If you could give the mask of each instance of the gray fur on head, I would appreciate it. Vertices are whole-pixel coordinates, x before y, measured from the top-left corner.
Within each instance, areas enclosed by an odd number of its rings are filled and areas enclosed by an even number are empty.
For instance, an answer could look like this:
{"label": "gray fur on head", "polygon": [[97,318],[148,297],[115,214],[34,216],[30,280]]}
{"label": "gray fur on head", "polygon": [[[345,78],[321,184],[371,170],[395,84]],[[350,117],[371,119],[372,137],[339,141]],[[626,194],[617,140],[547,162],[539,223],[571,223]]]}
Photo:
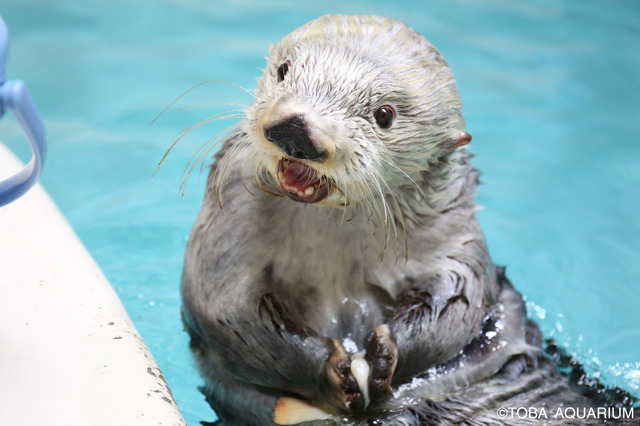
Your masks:
{"label": "gray fur on head", "polygon": [[[477,173],[470,164],[470,156],[461,146],[469,142],[455,81],[441,54],[419,34],[399,21],[373,16],[327,15],[300,27],[272,48],[254,100],[234,135],[226,140],[210,174],[203,206],[190,237],[185,258],[182,287],[184,320],[200,370],[206,381],[206,396],[224,424],[446,424],[451,423],[494,424],[498,407],[533,404],[588,403],[568,390],[567,381],[546,361],[539,364],[540,340],[534,325],[528,322],[521,298],[492,263],[476,215]],[[527,399],[536,388],[547,392],[536,400]]]}

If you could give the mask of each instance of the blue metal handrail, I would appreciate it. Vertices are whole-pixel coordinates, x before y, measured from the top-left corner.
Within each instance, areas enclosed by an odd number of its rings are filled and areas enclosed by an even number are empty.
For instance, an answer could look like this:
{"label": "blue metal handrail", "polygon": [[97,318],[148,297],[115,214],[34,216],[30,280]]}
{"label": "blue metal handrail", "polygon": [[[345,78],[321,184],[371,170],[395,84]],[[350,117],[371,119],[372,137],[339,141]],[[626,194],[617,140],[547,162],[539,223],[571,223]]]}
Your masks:
{"label": "blue metal handrail", "polygon": [[22,81],[18,80],[6,81],[5,71],[9,56],[8,31],[4,21],[0,15],[0,119],[8,109],[13,112],[27,138],[33,153],[31,160],[20,172],[0,182],[0,207],[10,203],[24,194],[36,183],[41,173],[46,151],[46,139],[44,126],[34,103]]}

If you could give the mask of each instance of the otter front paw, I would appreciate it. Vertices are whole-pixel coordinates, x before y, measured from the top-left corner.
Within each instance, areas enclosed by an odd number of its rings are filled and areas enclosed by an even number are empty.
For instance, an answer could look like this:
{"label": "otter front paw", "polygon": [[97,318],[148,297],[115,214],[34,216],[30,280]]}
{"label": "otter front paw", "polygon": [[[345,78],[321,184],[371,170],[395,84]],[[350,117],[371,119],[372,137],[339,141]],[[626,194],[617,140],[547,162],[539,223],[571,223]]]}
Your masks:
{"label": "otter front paw", "polygon": [[358,411],[364,408],[365,402],[357,382],[351,370],[351,366],[352,360],[343,347],[337,340],[333,340],[334,345],[334,349],[327,362],[328,377],[330,383],[337,393],[337,396],[340,401],[340,409],[350,411]]}
{"label": "otter front paw", "polygon": [[370,398],[372,402],[380,401],[390,394],[392,378],[397,364],[397,357],[398,351],[396,345],[391,338],[389,326],[384,324],[375,328],[371,335],[364,357],[370,366],[369,387]]}

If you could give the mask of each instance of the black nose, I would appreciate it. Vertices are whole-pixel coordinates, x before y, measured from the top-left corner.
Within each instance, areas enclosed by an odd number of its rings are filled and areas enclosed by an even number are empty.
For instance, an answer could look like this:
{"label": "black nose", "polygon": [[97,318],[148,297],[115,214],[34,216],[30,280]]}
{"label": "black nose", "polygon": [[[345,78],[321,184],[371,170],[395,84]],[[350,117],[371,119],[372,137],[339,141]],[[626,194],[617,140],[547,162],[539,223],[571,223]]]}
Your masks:
{"label": "black nose", "polygon": [[317,160],[325,157],[326,153],[317,149],[310,137],[307,123],[303,115],[294,115],[272,126],[263,128],[265,138],[279,147],[289,156],[299,159]]}

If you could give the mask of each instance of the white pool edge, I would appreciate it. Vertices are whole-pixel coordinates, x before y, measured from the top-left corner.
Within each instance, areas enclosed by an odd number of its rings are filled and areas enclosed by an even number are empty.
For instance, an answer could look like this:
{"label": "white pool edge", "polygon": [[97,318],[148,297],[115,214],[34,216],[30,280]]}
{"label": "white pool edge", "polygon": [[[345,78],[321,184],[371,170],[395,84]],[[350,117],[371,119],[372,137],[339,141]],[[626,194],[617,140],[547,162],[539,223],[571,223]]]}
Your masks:
{"label": "white pool edge", "polygon": [[[0,209],[0,402],[0,425],[182,425],[186,424],[163,376],[152,355],[137,331],[114,290],[98,266],[44,189],[38,184],[23,197]],[[19,170],[23,165],[0,141],[0,177],[5,178],[10,170]]]}

